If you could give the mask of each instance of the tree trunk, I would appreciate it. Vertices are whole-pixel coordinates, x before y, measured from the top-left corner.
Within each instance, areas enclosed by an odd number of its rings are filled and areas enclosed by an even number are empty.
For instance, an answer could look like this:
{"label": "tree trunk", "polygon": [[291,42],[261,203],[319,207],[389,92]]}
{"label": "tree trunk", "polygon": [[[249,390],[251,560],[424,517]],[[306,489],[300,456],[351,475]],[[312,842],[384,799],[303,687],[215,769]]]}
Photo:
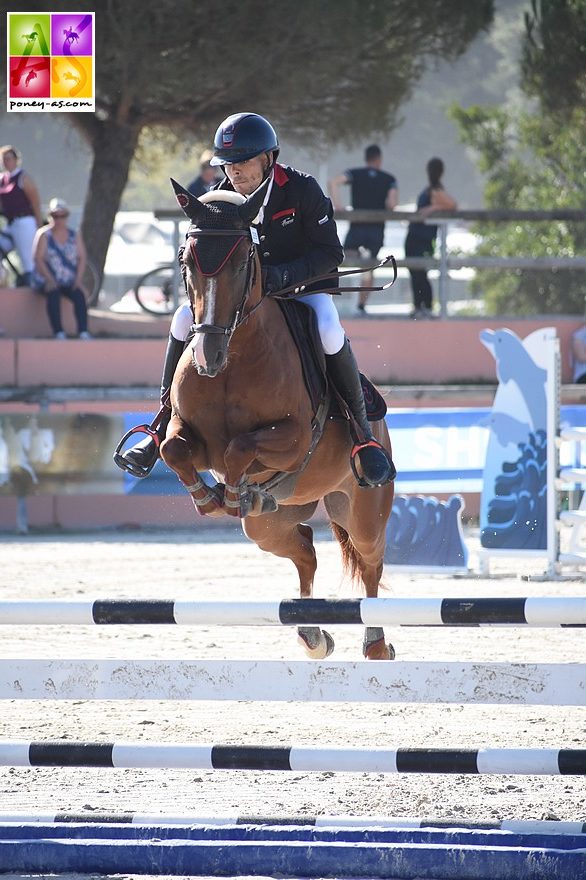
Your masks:
{"label": "tree trunk", "polygon": [[81,228],[89,258],[95,266],[101,283],[107,252],[115,218],[128,177],[131,163],[136,149],[141,126],[120,125],[114,121],[99,122],[93,133],[91,141],[94,157],[85,203]]}

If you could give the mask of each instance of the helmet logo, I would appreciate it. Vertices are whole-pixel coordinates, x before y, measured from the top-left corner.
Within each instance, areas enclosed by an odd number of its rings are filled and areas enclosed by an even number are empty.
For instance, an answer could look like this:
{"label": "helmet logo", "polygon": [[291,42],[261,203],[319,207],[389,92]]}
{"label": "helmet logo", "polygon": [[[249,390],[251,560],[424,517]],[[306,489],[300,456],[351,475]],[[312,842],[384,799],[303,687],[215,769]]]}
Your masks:
{"label": "helmet logo", "polygon": [[176,199],[179,205],[182,209],[186,208],[189,204],[189,199],[187,195],[183,193],[176,193]]}
{"label": "helmet logo", "polygon": [[222,143],[224,147],[231,147],[233,143],[234,133],[234,126],[230,125],[223,130],[222,135]]}

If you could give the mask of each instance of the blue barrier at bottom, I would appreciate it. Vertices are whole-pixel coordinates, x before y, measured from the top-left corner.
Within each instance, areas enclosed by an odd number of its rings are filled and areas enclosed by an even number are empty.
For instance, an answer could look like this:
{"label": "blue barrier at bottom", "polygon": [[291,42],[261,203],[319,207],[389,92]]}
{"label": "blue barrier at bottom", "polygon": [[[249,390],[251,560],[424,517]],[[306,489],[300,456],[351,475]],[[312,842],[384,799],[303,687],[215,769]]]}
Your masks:
{"label": "blue barrier at bottom", "polygon": [[407,844],[272,842],[135,841],[87,840],[39,840],[0,841],[0,872],[63,873],[68,872],[114,874],[129,873],[204,876],[272,876],[276,874],[299,877],[340,878],[344,877],[395,878],[403,880],[511,880],[583,880],[586,872],[586,849],[568,850],[519,847],[498,847]]}
{"label": "blue barrier at bottom", "polygon": [[309,826],[265,826],[249,824],[216,826],[208,825],[164,825],[71,823],[66,825],[55,823],[0,824],[0,841],[19,840],[102,840],[136,842],[153,840],[246,842],[365,843],[424,845],[475,846],[535,849],[586,850],[584,835],[547,833],[542,832],[524,833],[491,829],[464,829],[457,826],[425,829],[409,828],[352,827],[324,828]]}

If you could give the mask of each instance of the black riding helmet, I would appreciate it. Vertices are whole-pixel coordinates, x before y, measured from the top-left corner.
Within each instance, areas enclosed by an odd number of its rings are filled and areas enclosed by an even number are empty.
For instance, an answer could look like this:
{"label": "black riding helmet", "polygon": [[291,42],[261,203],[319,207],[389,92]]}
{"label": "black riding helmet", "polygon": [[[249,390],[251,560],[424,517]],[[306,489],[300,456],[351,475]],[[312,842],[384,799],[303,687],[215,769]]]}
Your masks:
{"label": "black riding helmet", "polygon": [[263,117],[254,113],[239,113],[227,117],[217,129],[214,140],[214,155],[210,162],[211,166],[220,166],[245,161],[266,152],[272,153],[274,162],[279,154],[279,145],[277,135],[272,125]]}

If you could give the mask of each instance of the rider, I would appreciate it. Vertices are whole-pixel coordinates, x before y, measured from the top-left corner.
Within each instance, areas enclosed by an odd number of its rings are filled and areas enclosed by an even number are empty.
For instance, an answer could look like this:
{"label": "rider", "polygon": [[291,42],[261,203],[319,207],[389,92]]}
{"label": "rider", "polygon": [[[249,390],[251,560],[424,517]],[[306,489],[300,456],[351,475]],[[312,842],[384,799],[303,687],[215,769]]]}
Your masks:
{"label": "rider", "polygon": [[[248,197],[269,177],[270,182],[260,215],[260,258],[263,271],[264,293],[269,294],[318,276],[334,272],[343,259],[343,249],[338,237],[331,203],[314,178],[291,167],[278,164],[279,144],[275,130],[265,118],[253,113],[239,113],[226,118],[217,129],[211,166],[221,166],[225,176],[217,188],[235,191]],[[328,374],[345,401],[364,436],[364,441],[355,452],[359,460],[364,481],[372,487],[393,481],[396,472],[390,457],[373,437],[367,417],[357,364],[341,324],[332,297],[323,290],[329,285],[320,281],[313,288],[316,292],[303,297],[303,301],[316,312],[318,329],[325,354]],[[193,320],[188,304],[178,307],[172,320],[161,385],[162,401],[166,399]],[[158,444],[150,437],[115,457],[116,464],[138,476],[147,476],[158,459]],[[160,441],[164,439],[171,410],[164,415],[157,432]]]}

